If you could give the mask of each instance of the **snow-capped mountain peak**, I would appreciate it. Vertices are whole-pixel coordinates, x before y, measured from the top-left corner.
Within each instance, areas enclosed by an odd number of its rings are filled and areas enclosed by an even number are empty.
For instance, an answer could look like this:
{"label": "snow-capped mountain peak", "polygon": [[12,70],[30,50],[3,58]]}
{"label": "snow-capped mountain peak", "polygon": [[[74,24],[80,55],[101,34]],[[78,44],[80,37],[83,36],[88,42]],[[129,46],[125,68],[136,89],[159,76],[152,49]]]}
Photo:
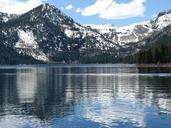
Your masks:
{"label": "snow-capped mountain peak", "polygon": [[166,27],[171,24],[171,10],[164,12],[159,14],[157,18],[156,17],[155,22],[157,24],[155,24],[158,29],[162,29],[162,28]]}
{"label": "snow-capped mountain peak", "polygon": [[83,26],[76,22],[70,17],[66,15],[61,11],[52,5],[47,4],[43,4],[24,14],[19,15],[11,20],[12,15],[4,14],[0,14],[0,25],[1,23],[0,32],[1,41],[0,44],[4,47],[8,47],[17,52],[17,54],[31,57],[36,60],[39,60],[47,62],[69,62],[73,61],[82,62],[82,63],[95,61],[96,62],[111,62],[117,61],[126,54],[136,49],[140,46],[146,45],[145,40],[153,36],[154,38],[158,34],[164,30],[164,28],[171,24],[171,13],[169,11],[159,15],[155,20],[143,22],[121,27],[118,27],[111,24],[95,25],[91,24]]}
{"label": "snow-capped mountain peak", "polygon": [[126,45],[130,43],[135,43],[143,40],[151,36],[155,31],[159,31],[164,28],[170,25],[171,25],[171,10],[164,12],[159,14],[156,19],[155,19],[151,21],[145,21],[140,23],[136,23],[129,25],[121,27],[116,27],[112,25],[108,24],[98,25],[89,24],[84,26],[90,27],[93,29],[95,29],[100,33],[104,35],[105,35],[106,38],[123,46],[124,45]]}
{"label": "snow-capped mountain peak", "polygon": [[46,10],[50,10],[57,9],[54,5],[50,5],[49,3],[45,3],[41,5],[42,7],[42,11]]}

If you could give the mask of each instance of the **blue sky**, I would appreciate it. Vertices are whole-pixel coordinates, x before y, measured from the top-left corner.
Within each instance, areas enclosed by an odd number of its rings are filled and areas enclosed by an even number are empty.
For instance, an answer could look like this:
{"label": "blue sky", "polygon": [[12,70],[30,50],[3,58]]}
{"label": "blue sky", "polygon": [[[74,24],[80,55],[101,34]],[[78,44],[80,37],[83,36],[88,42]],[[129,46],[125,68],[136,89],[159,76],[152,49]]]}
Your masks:
{"label": "blue sky", "polygon": [[[76,13],[75,10],[78,8],[84,9],[86,7],[94,4],[97,0],[49,0],[48,2],[63,10],[66,14],[70,16],[76,21],[82,24],[101,24],[110,23],[114,25],[119,26],[127,25],[133,23],[139,22],[152,19],[153,17],[154,16],[160,12],[171,9],[171,0],[147,0],[143,3],[144,9],[145,7],[144,13],[143,15],[132,17],[120,19],[111,19],[99,18],[99,16],[98,14],[89,16],[84,16],[80,13]],[[112,0],[119,4],[123,3],[127,4],[134,0]],[[72,5],[72,9],[71,10],[67,10],[66,8],[68,5]],[[133,11],[132,13],[134,13]],[[136,13],[136,10],[135,11]]]}
{"label": "blue sky", "polygon": [[160,12],[162,12],[171,9],[171,0],[0,0],[0,12],[13,13],[17,14],[21,14],[26,12],[37,6],[46,2],[51,4],[62,10],[63,12],[71,17],[77,22],[81,24],[112,24],[116,26],[122,26],[130,24],[148,20],[153,19],[155,15],[156,15]]}

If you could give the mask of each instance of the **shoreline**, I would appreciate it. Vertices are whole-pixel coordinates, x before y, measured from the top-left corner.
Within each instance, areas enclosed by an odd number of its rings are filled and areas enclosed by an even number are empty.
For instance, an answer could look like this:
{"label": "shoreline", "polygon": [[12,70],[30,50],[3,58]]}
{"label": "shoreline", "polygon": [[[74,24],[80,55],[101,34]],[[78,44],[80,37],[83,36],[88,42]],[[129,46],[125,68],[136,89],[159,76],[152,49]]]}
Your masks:
{"label": "shoreline", "polygon": [[167,67],[171,67],[171,63],[166,63],[168,64],[136,64],[137,67],[141,67],[144,68],[142,67],[146,68],[150,67],[148,68],[152,68],[155,67],[153,68],[157,67],[162,68]]}
{"label": "shoreline", "polygon": [[31,67],[29,66],[39,67],[50,66],[48,67],[58,66],[56,67],[60,66],[64,66],[65,67],[69,66],[73,67],[92,66],[97,66],[104,67],[102,66],[109,67],[131,67],[146,68],[162,68],[166,67],[171,68],[171,63],[161,64],[132,64],[116,63],[114,64],[110,63],[102,64],[98,63],[97,65],[97,63],[93,64],[92,63],[88,64],[79,64],[73,63],[69,64],[63,63],[53,63],[49,64],[5,64],[7,65],[3,64],[0,64],[1,69],[3,67]]}

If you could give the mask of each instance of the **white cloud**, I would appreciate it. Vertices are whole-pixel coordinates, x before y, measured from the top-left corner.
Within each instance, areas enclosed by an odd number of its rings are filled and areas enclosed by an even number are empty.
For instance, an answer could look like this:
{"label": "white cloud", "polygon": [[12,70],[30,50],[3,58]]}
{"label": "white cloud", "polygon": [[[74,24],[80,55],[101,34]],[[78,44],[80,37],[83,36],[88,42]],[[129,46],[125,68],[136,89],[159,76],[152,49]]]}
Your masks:
{"label": "white cloud", "polygon": [[38,6],[44,2],[44,0],[28,0],[24,1],[18,0],[0,0],[0,12],[3,12],[13,14],[21,14],[26,12],[32,9],[33,9],[33,8]]}
{"label": "white cloud", "polygon": [[89,6],[84,9],[83,8],[82,15],[85,16],[89,16],[101,13],[101,11],[105,10],[107,8],[112,4],[112,0],[97,0],[94,4]]}
{"label": "white cloud", "polygon": [[117,3],[116,1],[110,0],[97,0],[94,4],[84,8],[83,10],[82,8],[81,14],[84,16],[90,16],[98,14],[100,18],[109,19],[124,19],[133,17],[142,16],[143,16],[145,11],[145,7],[144,4],[146,0],[132,0],[131,2],[127,3]]}
{"label": "white cloud", "polygon": [[80,13],[81,11],[80,7],[79,9],[78,7],[75,11],[76,13]]}
{"label": "white cloud", "polygon": [[73,6],[70,4],[68,5],[67,5],[65,9],[68,10],[72,10]]}

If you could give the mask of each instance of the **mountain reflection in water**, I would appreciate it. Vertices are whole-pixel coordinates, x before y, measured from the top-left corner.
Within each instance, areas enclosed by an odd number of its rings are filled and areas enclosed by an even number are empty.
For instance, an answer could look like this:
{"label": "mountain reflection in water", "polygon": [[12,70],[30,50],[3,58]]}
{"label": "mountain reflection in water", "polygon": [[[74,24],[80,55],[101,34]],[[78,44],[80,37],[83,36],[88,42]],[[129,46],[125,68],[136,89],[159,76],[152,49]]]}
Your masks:
{"label": "mountain reflection in water", "polygon": [[112,127],[121,128],[125,127],[132,128],[142,127],[159,128],[165,128],[171,126],[171,69],[163,68],[137,68],[135,65],[119,67],[114,65],[112,66],[91,66],[63,66],[50,66],[34,67],[0,68],[0,127],[3,128],[66,128],[85,128]]}

